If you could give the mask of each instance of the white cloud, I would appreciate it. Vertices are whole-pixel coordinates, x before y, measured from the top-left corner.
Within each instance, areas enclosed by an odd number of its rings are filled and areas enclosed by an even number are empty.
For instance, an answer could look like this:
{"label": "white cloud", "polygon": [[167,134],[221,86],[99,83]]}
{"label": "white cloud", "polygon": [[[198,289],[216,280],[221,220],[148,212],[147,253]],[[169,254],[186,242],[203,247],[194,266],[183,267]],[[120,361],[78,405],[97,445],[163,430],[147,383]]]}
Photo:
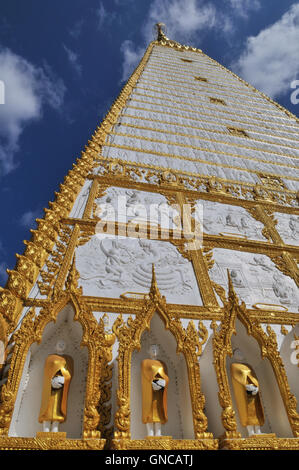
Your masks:
{"label": "white cloud", "polygon": [[281,19],[269,27],[263,30],[255,37],[252,36],[247,39],[246,48],[236,63],[232,66],[235,71],[258,89],[264,92],[272,97],[276,97],[290,92],[290,84],[296,77],[299,73],[299,64],[298,60],[299,52],[299,3],[296,3],[283,15]]}
{"label": "white cloud", "polygon": [[36,67],[20,56],[15,54],[9,49],[0,48],[0,80],[4,81],[5,89],[5,104],[0,105],[0,174],[6,174],[13,170],[16,166],[15,155],[19,149],[19,140],[24,129],[32,120],[36,120],[41,118],[44,104],[47,104],[56,109],[60,108],[62,104],[65,91],[65,87],[62,81],[56,79],[48,66],[40,67]]}
{"label": "white cloud", "polygon": [[69,32],[70,36],[71,36],[75,39],[78,39],[80,36],[82,32],[82,29],[84,24],[84,20],[82,19],[81,19],[77,21],[68,32]]}
{"label": "white cloud", "polygon": [[260,0],[227,0],[234,13],[244,18],[248,18],[248,17],[251,12],[258,11],[261,7],[261,5]]}
{"label": "white cloud", "polygon": [[79,76],[81,76],[82,72],[82,67],[79,61],[79,56],[72,50],[67,47],[68,46],[63,45],[63,47],[67,55],[68,60],[70,64],[77,74]]}
{"label": "white cloud", "polygon": [[158,22],[164,22],[167,26],[167,36],[181,42],[189,42],[199,37],[201,32],[214,28],[220,16],[221,16],[212,3],[204,3],[200,0],[154,0],[151,5],[145,29],[145,33],[147,42],[153,39],[152,29],[154,24]]}
{"label": "white cloud", "polygon": [[98,7],[96,11],[96,15],[98,19],[98,29],[107,29],[108,26],[112,26],[110,24],[118,18],[116,13],[115,12],[107,11],[104,6],[102,2],[100,2]]}
{"label": "white cloud", "polygon": [[123,55],[122,72],[121,82],[126,81],[138,64],[142,57],[145,51],[143,47],[136,48],[133,42],[129,40],[125,40],[121,46],[121,51]]}
{"label": "white cloud", "polygon": [[41,218],[42,216],[41,210],[39,209],[35,210],[30,210],[26,212],[20,217],[19,222],[20,225],[26,228],[31,228],[34,224],[35,226],[35,219],[37,218]]}
{"label": "white cloud", "polygon": [[124,41],[121,47],[121,51],[123,55],[122,74],[121,82],[127,79],[137,65],[145,51],[145,47],[155,38],[155,34],[153,30],[154,26],[157,22],[164,22],[167,26],[167,36],[182,43],[187,43],[197,45],[202,32],[214,28],[221,22],[222,31],[230,28],[230,24],[229,19],[217,11],[213,5],[209,3],[205,3],[201,0],[153,0],[150,7],[148,16],[144,25],[142,26],[144,39],[144,46],[140,46],[136,47],[132,41],[128,40]]}
{"label": "white cloud", "polygon": [[100,2],[99,7],[97,10],[98,24],[99,29],[101,29],[103,27],[104,23],[108,16],[107,12],[102,2]]}

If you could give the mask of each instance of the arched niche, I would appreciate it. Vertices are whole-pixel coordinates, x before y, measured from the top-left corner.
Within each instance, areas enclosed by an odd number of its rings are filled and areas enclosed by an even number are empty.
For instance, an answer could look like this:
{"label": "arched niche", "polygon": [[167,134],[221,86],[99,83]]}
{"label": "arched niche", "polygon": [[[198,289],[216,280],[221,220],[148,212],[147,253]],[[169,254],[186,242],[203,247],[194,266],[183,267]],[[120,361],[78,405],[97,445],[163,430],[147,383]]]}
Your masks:
{"label": "arched niche", "polygon": [[216,373],[213,364],[213,335],[211,335],[200,358],[201,384],[202,391],[205,397],[205,413],[208,419],[208,432],[212,433],[215,438],[220,437],[223,433],[223,428],[221,420],[221,414],[222,410],[218,398],[218,385]]}
{"label": "arched niche", "polygon": [[135,350],[132,355],[131,368],[131,439],[142,439],[146,437],[146,427],[142,420],[142,401],[141,378],[141,362],[145,359],[150,357],[148,351],[150,344],[157,344],[159,347],[159,352],[158,359],[162,360],[167,366],[169,379],[168,392],[168,422],[162,425],[162,435],[172,436],[175,439],[194,439],[194,432],[192,410],[189,385],[188,373],[185,359],[183,353],[176,353],[177,345],[175,337],[169,330],[166,330],[163,322],[156,312],[152,318],[149,331],[144,331],[141,338],[141,347],[140,351]]}
{"label": "arched niche", "polygon": [[[260,346],[254,338],[247,333],[246,329],[240,321],[236,318],[236,334],[231,338],[232,350],[237,349],[241,350],[245,359],[243,362],[251,366],[254,370],[259,382],[260,388],[260,395],[264,411],[265,419],[265,423],[261,430],[264,433],[275,433],[277,437],[293,437],[293,435],[279,387],[272,367],[270,361],[266,358],[262,359]],[[241,433],[242,437],[248,437],[247,429],[241,425],[239,418],[236,402],[232,385],[230,367],[233,362],[238,362],[232,357],[227,356],[226,364],[226,368],[231,394],[233,406],[237,423],[237,431]]]}
{"label": "arched niche", "polygon": [[[299,338],[299,325],[298,325],[290,331],[283,340],[280,351],[280,354],[283,361],[286,373],[291,391],[295,396],[299,403],[299,341],[297,340],[298,349],[294,348],[295,344],[291,344],[295,341],[295,336]],[[296,358],[297,353],[298,357]]]}
{"label": "arched niche", "polygon": [[38,420],[41,402],[45,358],[49,355],[55,353],[55,346],[58,339],[64,339],[66,346],[65,354],[72,356],[74,363],[74,372],[70,387],[68,396],[67,419],[65,422],[60,424],[59,431],[66,432],[68,438],[81,438],[82,434],[85,396],[86,380],[88,365],[88,352],[86,347],[80,348],[83,332],[80,322],[73,320],[74,316],[74,309],[71,304],[67,304],[58,315],[55,323],[53,322],[48,323],[43,332],[41,344],[33,343],[27,354],[21,379],[18,391],[11,423],[8,436],[35,437],[36,433],[42,430],[42,424]]}

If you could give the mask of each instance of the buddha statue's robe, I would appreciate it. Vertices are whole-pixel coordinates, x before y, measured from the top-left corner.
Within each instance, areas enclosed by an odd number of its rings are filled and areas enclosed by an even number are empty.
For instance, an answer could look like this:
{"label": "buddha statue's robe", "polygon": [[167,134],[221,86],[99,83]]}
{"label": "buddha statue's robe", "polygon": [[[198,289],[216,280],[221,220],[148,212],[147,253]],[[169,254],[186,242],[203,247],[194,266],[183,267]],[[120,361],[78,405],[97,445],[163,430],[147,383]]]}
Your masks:
{"label": "buddha statue's robe", "polygon": [[[67,412],[67,401],[70,383],[73,375],[73,360],[70,356],[53,354],[48,356],[45,362],[42,396],[42,400],[39,417],[39,422],[48,421],[54,421],[63,422],[66,420]],[[62,387],[58,389],[52,387],[51,382],[54,377],[59,375],[64,377],[64,383]]]}
{"label": "buddha statue's robe", "polygon": [[259,388],[259,383],[253,370],[249,365],[238,363],[233,363],[231,366],[231,371],[232,383],[240,420],[242,426],[249,426],[253,425],[262,426],[264,423],[264,414],[259,391],[254,396],[246,391],[246,385],[253,385]]}
{"label": "buddha statue's robe", "polygon": [[[161,360],[146,359],[142,361],[141,368],[142,394],[142,420],[144,424],[149,423],[159,423],[163,424],[168,421],[167,408],[167,392],[169,380],[167,373],[167,367]],[[153,390],[152,383],[156,379],[165,379],[165,387],[160,390]]]}

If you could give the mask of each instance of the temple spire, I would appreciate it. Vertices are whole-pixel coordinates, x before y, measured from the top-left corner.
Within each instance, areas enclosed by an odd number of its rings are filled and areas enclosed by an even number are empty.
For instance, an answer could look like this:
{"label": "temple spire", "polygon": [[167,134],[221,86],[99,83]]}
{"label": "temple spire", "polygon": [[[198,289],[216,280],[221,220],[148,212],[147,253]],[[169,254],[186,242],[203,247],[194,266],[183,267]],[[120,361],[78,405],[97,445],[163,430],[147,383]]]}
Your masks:
{"label": "temple spire", "polygon": [[169,39],[166,35],[166,25],[161,22],[154,24],[154,28],[157,36],[156,37],[156,41],[162,44],[181,51],[183,51],[202,52],[201,50],[190,46],[183,45],[179,43],[176,41]]}

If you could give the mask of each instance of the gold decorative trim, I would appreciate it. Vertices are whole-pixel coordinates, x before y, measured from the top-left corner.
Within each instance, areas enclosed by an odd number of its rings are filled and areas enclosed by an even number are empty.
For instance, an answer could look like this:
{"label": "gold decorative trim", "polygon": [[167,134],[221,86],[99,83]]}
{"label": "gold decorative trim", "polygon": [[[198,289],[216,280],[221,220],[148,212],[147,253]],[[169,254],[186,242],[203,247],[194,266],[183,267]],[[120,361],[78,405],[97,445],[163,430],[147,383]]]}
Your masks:
{"label": "gold decorative trim", "polygon": [[112,449],[117,450],[149,450],[153,449],[158,450],[218,450],[218,439],[208,438],[194,439],[195,440],[189,439],[184,440],[182,439],[168,439],[164,438],[160,439],[142,439],[138,440],[124,439],[114,439],[112,442]]}
{"label": "gold decorative trim", "polygon": [[228,439],[224,438],[219,441],[219,449],[236,450],[241,450],[245,451],[254,450],[299,450],[299,439],[293,438],[278,438],[272,435],[267,434],[254,437],[238,439]]}
{"label": "gold decorative trim", "polygon": [[0,437],[0,449],[3,450],[103,450],[105,443],[105,439],[60,439],[56,437],[47,438],[35,437],[37,438],[15,437]]}
{"label": "gold decorative trim", "polygon": [[291,394],[285,369],[278,348],[276,334],[269,324],[265,333],[261,325],[253,321],[248,313],[244,302],[239,304],[238,298],[234,290],[230,275],[228,270],[228,277],[229,287],[228,298],[224,305],[224,318],[222,322],[220,331],[215,332],[213,340],[213,348],[214,362],[219,388],[219,401],[222,408],[222,422],[225,429],[224,439],[237,439],[242,436],[237,431],[237,426],[227,374],[226,364],[227,356],[232,356],[231,338],[236,332],[235,323],[237,317],[246,328],[248,335],[252,336],[256,339],[261,349],[262,357],[268,359],[275,375],[286,410],[291,427],[295,437],[299,437],[299,416],[296,410],[297,402],[295,396]]}
{"label": "gold decorative trim", "polygon": [[52,299],[46,301],[37,318],[33,307],[25,316],[20,327],[14,334],[11,340],[13,347],[7,381],[1,388],[0,415],[0,436],[7,436],[26,358],[30,347],[35,342],[40,343],[46,325],[52,321],[56,321],[57,316],[69,302],[75,310],[74,321],[79,321],[83,329],[83,335],[81,346],[87,346],[89,355],[85,400],[84,415],[83,437],[90,438],[99,438],[100,434],[97,428],[100,418],[97,408],[100,399],[101,391],[100,387],[101,375],[107,364],[111,359],[111,348],[115,339],[113,334],[109,335],[105,334],[103,321],[97,322],[90,309],[83,301],[81,289],[76,286],[79,276],[73,261],[68,277],[65,291],[56,292]]}
{"label": "gold decorative trim", "polygon": [[[127,185],[129,180],[132,186],[137,183],[139,178],[148,182],[148,190],[163,184],[163,188],[174,189],[174,185],[169,184],[164,175],[167,173],[172,175],[177,183],[176,190],[180,191],[184,190],[191,194],[197,193],[198,197],[203,197],[208,192],[214,195],[218,200],[223,198],[222,202],[231,197],[231,201],[238,199],[248,203],[257,199],[260,204],[264,202],[269,207],[274,206],[276,210],[288,209],[284,205],[298,206],[297,192],[288,190],[280,191],[260,186],[255,184],[201,175],[189,172],[173,170],[170,171],[162,167],[126,160],[102,157],[98,161],[100,168],[99,173],[95,178],[101,178],[103,182],[107,182],[111,185]],[[110,174],[113,169],[113,176]],[[281,208],[277,209],[281,204]]]}
{"label": "gold decorative trim", "polygon": [[196,439],[207,438],[212,438],[211,434],[207,433],[207,419],[204,413],[204,409],[205,399],[200,390],[200,372],[198,358],[201,355],[202,347],[207,338],[205,333],[206,329],[203,325],[199,325],[199,331],[197,332],[191,320],[186,331],[182,326],[178,316],[170,313],[165,298],[161,296],[156,283],[155,273],[153,268],[152,286],[149,294],[149,298],[144,300],[142,309],[139,310],[134,319],[131,316],[125,324],[120,314],[113,326],[113,330],[119,342],[118,359],[118,389],[117,393],[118,403],[118,407],[115,416],[115,430],[114,439],[130,439],[130,394],[131,372],[131,359],[133,351],[141,348],[141,335],[145,330],[150,328],[150,321],[155,312],[160,316],[164,323],[166,328],[173,334],[177,342],[177,353],[182,352],[185,357],[188,372],[191,401],[193,416],[194,434]]}

